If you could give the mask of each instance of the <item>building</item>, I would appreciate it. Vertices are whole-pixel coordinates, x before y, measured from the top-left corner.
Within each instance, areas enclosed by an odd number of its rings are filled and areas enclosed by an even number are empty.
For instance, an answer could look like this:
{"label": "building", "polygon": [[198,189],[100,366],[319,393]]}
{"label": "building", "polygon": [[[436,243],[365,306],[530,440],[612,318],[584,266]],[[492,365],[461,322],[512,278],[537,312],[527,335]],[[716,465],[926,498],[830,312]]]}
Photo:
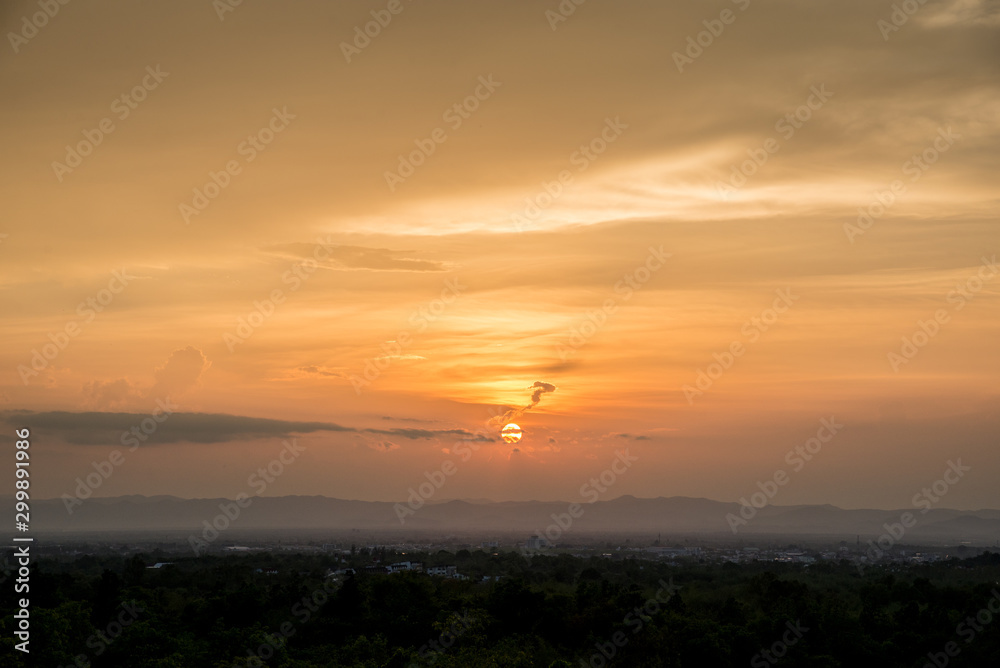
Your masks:
{"label": "building", "polygon": [[394,563],[389,566],[391,572],[393,573],[407,571],[423,572],[423,564],[420,562],[414,562],[406,561],[404,562],[400,562]]}
{"label": "building", "polygon": [[526,542],[525,547],[528,549],[539,549],[544,548],[549,546],[549,541],[545,538],[541,536],[536,535],[532,535]]}
{"label": "building", "polygon": [[356,575],[355,569],[351,568],[343,568],[334,571],[330,570],[327,571],[326,575],[328,578],[337,577],[341,577],[352,576]]}

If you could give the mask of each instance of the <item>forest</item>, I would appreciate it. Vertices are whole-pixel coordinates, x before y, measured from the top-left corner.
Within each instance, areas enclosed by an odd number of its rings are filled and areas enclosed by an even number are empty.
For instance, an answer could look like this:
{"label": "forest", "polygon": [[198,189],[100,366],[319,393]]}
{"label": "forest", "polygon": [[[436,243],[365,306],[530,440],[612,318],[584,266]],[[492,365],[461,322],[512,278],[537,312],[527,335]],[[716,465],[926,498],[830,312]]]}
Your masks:
{"label": "forest", "polygon": [[[28,666],[94,668],[409,668],[414,667],[553,668],[621,666],[659,668],[753,666],[932,668],[1000,666],[1000,553],[928,564],[869,568],[862,574],[848,561],[809,564],[665,562],[556,554],[525,557],[514,552],[456,551],[405,555],[364,547],[346,555],[257,552],[242,555],[171,558],[163,554],[97,555],[39,559],[31,566],[31,653],[14,651],[17,599],[8,574],[0,595],[3,611],[0,668]],[[371,573],[371,566],[405,560],[422,562],[425,568],[452,564],[462,577],[444,577],[423,572]],[[357,573],[334,573],[351,566]],[[149,569],[156,561],[173,563]]]}

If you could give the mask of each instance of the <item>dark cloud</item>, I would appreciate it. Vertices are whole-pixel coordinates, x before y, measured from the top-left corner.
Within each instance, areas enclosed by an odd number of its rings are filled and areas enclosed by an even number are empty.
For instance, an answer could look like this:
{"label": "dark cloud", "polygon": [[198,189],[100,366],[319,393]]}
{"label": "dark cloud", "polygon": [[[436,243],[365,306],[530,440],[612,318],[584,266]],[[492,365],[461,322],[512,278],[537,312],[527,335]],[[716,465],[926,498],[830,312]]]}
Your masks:
{"label": "dark cloud", "polygon": [[495,416],[488,421],[489,425],[495,428],[500,428],[504,425],[518,418],[533,407],[537,406],[543,394],[554,392],[557,388],[554,385],[540,381],[536,381],[528,388],[533,390],[531,396],[531,402],[526,406],[519,408],[509,409],[501,415]]}
{"label": "dark cloud", "polygon": [[555,391],[556,387],[552,384],[536,381],[531,388],[535,388],[531,395],[532,397],[531,405],[533,406],[538,404],[542,395],[546,393],[550,393]]}
{"label": "dark cloud", "polygon": [[[156,421],[156,428],[148,438],[148,443],[174,443],[178,442],[221,443],[239,440],[270,438],[287,438],[294,434],[324,432],[370,433],[393,436],[414,440],[437,438],[459,438],[463,440],[489,441],[489,438],[463,429],[429,430],[396,428],[392,429],[355,428],[327,422],[289,421],[224,414],[190,413],[174,413],[167,416],[160,415],[162,422]],[[27,425],[41,433],[60,438],[71,444],[90,445],[119,443],[123,433],[142,426],[143,421],[152,419],[149,413],[102,412],[66,412],[62,411],[40,412],[18,410],[0,412],[0,421],[19,426]]]}
{"label": "dark cloud", "polygon": [[344,372],[332,370],[314,365],[298,367],[298,370],[308,374],[316,375],[326,377],[332,377],[347,378],[347,376]]}
{"label": "dark cloud", "polygon": [[420,423],[432,423],[437,422],[437,420],[421,419],[404,417],[386,416],[381,417],[382,420],[393,421],[409,422]]}
{"label": "dark cloud", "polygon": [[399,436],[413,440],[425,439],[449,436],[461,437],[463,440],[484,441],[488,441],[493,440],[480,434],[475,434],[463,429],[435,430],[431,430],[407,428],[395,428],[386,430],[369,428],[358,430],[363,432]]}
{"label": "dark cloud", "polygon": [[370,428],[358,429],[359,432],[380,434],[400,437],[412,440],[422,440],[434,438],[453,438],[466,441],[487,442],[494,440],[481,434],[474,433],[464,429],[429,430],[419,429],[396,428],[386,430]]}

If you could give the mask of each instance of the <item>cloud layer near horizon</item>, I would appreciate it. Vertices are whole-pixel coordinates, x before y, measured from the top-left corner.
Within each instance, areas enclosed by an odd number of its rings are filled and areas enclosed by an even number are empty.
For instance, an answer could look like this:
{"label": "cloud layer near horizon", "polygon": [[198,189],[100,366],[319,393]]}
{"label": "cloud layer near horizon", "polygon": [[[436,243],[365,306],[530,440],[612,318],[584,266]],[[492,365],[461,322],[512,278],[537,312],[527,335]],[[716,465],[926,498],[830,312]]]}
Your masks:
{"label": "cloud layer near horizon", "polygon": [[434,438],[477,441],[491,441],[487,436],[473,433],[463,429],[441,429],[437,430],[404,428],[379,429],[350,427],[324,422],[298,422],[236,415],[178,412],[167,414],[159,410],[152,414],[102,412],[76,412],[58,411],[40,412],[14,410],[0,412],[0,420],[12,427],[28,423],[46,437],[57,437],[69,444],[84,445],[116,445],[129,433],[140,436],[143,443],[149,445],[184,442],[208,444],[260,439],[287,438],[295,434],[309,434],[319,432],[336,432],[380,434],[414,440]]}

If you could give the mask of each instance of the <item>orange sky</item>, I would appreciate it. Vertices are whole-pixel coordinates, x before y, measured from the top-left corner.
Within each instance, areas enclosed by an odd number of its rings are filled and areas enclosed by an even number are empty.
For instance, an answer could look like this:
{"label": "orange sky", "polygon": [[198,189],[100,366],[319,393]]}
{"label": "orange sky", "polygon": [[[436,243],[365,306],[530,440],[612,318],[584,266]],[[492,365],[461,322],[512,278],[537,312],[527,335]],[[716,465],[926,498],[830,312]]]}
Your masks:
{"label": "orange sky", "polygon": [[[127,458],[95,493],[234,497],[293,435],[308,449],[265,493],[398,501],[449,458],[459,464],[439,498],[571,499],[625,447],[639,459],[605,496],[693,496],[732,500],[751,493],[831,416],[846,425],[774,501],[902,508],[957,457],[973,469],[941,505],[963,508],[1000,507],[996,343],[1000,328],[996,173],[1000,134],[1000,13],[986,0],[932,0],[892,31],[892,2],[836,1],[586,2],[563,22],[546,15],[558,2],[457,3],[408,2],[361,48],[346,47],[387,2],[245,2],[220,16],[209,0],[135,4],[104,1],[66,4],[36,32],[24,27],[38,5],[13,1],[1,7],[2,154],[0,410],[7,424],[34,429],[38,495],[58,497],[118,448]],[[462,462],[454,442],[510,408],[528,406],[536,381],[556,386],[516,419],[526,434],[516,449],[495,438]],[[118,438],[168,398],[179,407],[144,446],[130,452]]]}

